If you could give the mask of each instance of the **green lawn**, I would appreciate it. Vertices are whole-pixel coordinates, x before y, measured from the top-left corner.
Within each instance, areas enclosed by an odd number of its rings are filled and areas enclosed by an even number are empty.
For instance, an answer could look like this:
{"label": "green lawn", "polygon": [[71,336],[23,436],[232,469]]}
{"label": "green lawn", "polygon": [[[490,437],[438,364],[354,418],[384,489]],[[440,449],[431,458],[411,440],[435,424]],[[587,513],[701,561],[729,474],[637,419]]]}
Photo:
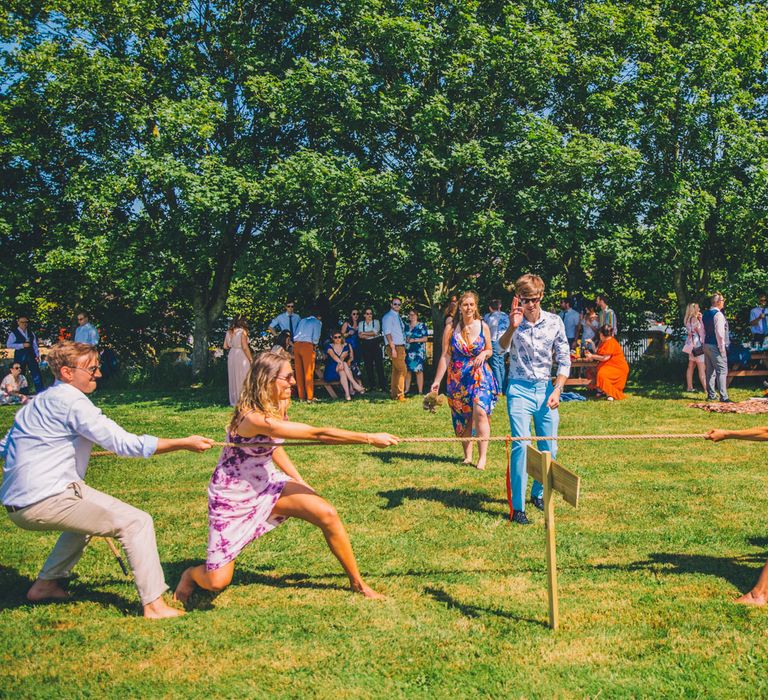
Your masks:
{"label": "green lawn", "polygon": [[[768,612],[733,605],[732,598],[751,587],[767,555],[765,445],[739,442],[562,442],[559,461],[582,476],[582,502],[576,511],[559,500],[556,504],[561,630],[548,630],[542,514],[528,507],[533,526],[512,526],[506,519],[503,444],[494,443],[486,473],[460,466],[456,445],[409,445],[382,452],[369,447],[295,447],[290,453],[306,480],[337,506],[347,526],[366,581],[389,597],[385,602],[367,601],[348,592],[344,575],[316,529],[291,520],[243,552],[232,585],[218,597],[195,596],[195,610],[178,621],[146,622],[139,615],[135,590],[100,539],[89,545],[70,586],[74,599],[67,604],[30,606],[22,598],[56,536],[18,530],[5,518],[0,518],[0,697],[34,697],[512,697],[655,696],[756,697],[768,695]],[[146,460],[93,459],[88,482],[153,514],[161,557],[172,587],[185,567],[204,558],[206,541],[206,484],[218,456],[181,453]],[[567,403],[562,407],[561,433],[702,432],[709,427],[747,428],[768,421],[768,416],[721,416],[686,408],[687,398],[667,386],[633,390],[626,402]],[[126,391],[96,395],[105,412],[132,431],[174,436],[195,432],[221,439],[229,413],[219,395],[191,390],[165,393]],[[360,430],[385,430],[405,435],[450,435],[449,410],[428,415],[417,398],[400,405],[375,398],[292,408],[293,419]],[[492,418],[493,434],[504,434],[508,428],[503,401]],[[0,408],[0,429],[11,424],[14,408]],[[735,389],[735,400],[756,391]]]}

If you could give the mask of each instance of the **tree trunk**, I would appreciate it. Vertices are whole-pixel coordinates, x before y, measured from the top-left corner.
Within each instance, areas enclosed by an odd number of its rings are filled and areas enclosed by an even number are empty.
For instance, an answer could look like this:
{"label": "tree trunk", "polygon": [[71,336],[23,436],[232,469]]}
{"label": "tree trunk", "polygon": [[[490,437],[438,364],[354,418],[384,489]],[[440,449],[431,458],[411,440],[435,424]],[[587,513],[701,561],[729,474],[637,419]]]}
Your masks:
{"label": "tree trunk", "polygon": [[678,267],[674,273],[674,289],[681,316],[683,319],[688,302],[688,297],[686,287],[686,276],[685,271],[682,267]]}
{"label": "tree trunk", "polygon": [[193,325],[192,370],[193,376],[197,379],[204,379],[208,366],[208,355],[210,328],[210,323],[208,319],[208,314],[200,295],[195,294],[193,301]]}

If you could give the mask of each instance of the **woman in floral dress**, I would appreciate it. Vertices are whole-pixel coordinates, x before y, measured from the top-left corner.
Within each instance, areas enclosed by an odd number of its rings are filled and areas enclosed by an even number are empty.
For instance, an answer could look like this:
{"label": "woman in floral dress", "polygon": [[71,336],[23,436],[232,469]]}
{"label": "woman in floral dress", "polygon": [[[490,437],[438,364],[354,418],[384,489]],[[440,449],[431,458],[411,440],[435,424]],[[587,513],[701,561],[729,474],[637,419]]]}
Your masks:
{"label": "woman in floral dress", "polygon": [[221,591],[232,581],[235,560],[243,548],[290,517],[306,520],[321,529],[330,548],[348,575],[352,590],[370,598],[383,598],[365,584],[359,572],[347,533],[335,509],[305,482],[280,444],[286,439],[318,440],[330,444],[366,444],[381,447],[397,444],[398,438],[386,433],[361,433],[333,428],[320,428],[288,421],[286,415],[295,378],[289,361],[276,353],[264,352],[255,357],[228,429],[227,441],[248,448],[224,447],[208,488],[209,518],[209,533],[206,563],[185,569],[175,593],[176,599],[186,602],[196,586],[213,591]]}
{"label": "woman in floral dress", "polygon": [[[495,405],[499,389],[488,364],[492,351],[489,326],[481,319],[478,309],[478,296],[473,292],[466,292],[459,298],[459,310],[452,324],[445,328],[443,340],[443,352],[440,358],[435,378],[430,391],[437,392],[444,373],[448,372],[446,393],[451,408],[455,434],[460,437],[471,437],[474,431],[481,440],[478,444],[479,455],[476,468],[482,470],[486,465],[488,442],[482,439],[490,436],[490,415]],[[464,463],[472,464],[472,442],[463,443]]]}
{"label": "woman in floral dress", "polygon": [[410,310],[408,317],[409,322],[405,330],[405,336],[407,344],[406,351],[406,365],[408,372],[405,379],[405,394],[409,392],[412,377],[415,374],[418,393],[423,394],[424,368],[426,357],[426,344],[428,336],[428,330],[425,324],[418,321],[418,313],[414,310]]}

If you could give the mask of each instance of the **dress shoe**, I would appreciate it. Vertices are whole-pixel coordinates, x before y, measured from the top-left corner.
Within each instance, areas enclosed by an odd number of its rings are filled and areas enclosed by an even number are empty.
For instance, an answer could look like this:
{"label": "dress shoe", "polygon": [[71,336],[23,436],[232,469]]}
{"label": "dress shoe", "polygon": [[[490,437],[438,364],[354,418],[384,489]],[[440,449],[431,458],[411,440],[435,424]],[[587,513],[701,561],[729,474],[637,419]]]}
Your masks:
{"label": "dress shoe", "polygon": [[728,398],[724,399],[720,399],[719,403],[734,403],[733,401]]}
{"label": "dress shoe", "polygon": [[544,501],[542,497],[531,497],[531,503],[538,509],[542,511],[545,509]]}
{"label": "dress shoe", "polygon": [[522,525],[527,525],[531,523],[527,518],[524,511],[514,511],[512,518],[512,522]]}

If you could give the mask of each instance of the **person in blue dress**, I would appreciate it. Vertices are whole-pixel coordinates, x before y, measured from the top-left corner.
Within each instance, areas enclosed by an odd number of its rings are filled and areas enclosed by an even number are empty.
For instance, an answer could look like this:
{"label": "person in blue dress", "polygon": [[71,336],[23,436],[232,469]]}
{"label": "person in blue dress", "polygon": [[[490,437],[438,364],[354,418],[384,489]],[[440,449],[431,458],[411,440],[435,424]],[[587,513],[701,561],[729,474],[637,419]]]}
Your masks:
{"label": "person in blue dress", "polygon": [[324,371],[324,380],[330,383],[339,382],[345,394],[346,401],[350,401],[352,393],[365,394],[365,388],[355,379],[349,364],[354,359],[354,352],[350,344],[344,341],[341,331],[337,331],[332,334],[331,342],[326,349],[326,361]]}
{"label": "person in blue dress", "polygon": [[361,354],[360,349],[358,332],[361,318],[359,309],[353,308],[350,313],[348,318],[342,323],[341,329],[342,335],[347,343],[352,349],[354,358],[349,364],[355,379],[359,380],[363,377],[359,364]]}
{"label": "person in blue dress", "polygon": [[[444,374],[448,372],[446,393],[451,409],[455,433],[459,437],[470,437],[474,434],[481,439],[478,443],[479,458],[475,466],[481,470],[485,468],[488,445],[487,439],[490,435],[490,416],[496,403],[499,387],[487,362],[492,354],[490,330],[479,314],[479,299],[475,292],[466,292],[459,298],[458,311],[452,323],[446,326],[443,337],[443,352],[440,358],[431,391],[437,393]],[[473,442],[467,442],[463,444],[464,464],[472,464]]]}
{"label": "person in blue dress", "polygon": [[424,372],[424,366],[426,358],[426,345],[429,333],[426,325],[418,321],[418,315],[415,310],[411,310],[408,315],[408,324],[405,330],[406,344],[406,367],[408,371],[405,380],[405,393],[408,394],[413,375],[416,379],[418,394],[423,394]]}

